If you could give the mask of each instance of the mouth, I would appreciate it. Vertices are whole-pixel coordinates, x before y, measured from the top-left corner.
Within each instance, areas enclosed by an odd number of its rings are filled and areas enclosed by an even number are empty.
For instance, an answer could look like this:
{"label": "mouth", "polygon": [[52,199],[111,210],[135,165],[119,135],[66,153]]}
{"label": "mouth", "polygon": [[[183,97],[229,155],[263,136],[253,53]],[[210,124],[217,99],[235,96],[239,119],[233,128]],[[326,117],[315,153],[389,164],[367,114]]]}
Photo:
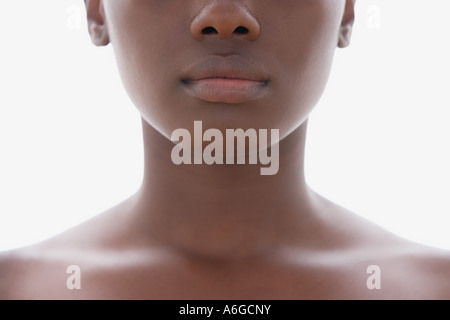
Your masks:
{"label": "mouth", "polygon": [[267,93],[267,88],[270,81],[269,77],[265,71],[260,67],[236,55],[224,57],[220,56],[214,56],[198,61],[186,69],[182,74],[181,82],[185,88],[188,94],[195,98],[205,101],[215,103],[239,104],[251,101],[260,98]]}

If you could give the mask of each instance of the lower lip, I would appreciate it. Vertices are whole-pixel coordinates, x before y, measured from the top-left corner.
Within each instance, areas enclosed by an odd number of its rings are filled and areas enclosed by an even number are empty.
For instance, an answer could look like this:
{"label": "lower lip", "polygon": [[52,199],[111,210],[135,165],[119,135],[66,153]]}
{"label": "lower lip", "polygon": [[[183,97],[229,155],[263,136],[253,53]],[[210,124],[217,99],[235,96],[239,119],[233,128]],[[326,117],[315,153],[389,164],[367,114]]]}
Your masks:
{"label": "lower lip", "polygon": [[242,79],[214,78],[208,78],[204,79],[183,81],[189,93],[193,96],[197,98],[208,102],[219,103],[238,104],[248,102],[259,98],[265,94],[267,82]]}

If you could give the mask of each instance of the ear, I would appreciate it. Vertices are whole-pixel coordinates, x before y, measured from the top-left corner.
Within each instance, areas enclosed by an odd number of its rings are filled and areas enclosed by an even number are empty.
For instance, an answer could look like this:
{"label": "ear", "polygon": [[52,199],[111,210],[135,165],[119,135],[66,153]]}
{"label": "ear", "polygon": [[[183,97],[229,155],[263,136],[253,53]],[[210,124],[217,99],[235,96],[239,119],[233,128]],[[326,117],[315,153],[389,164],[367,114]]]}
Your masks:
{"label": "ear", "polygon": [[110,41],[107,27],[106,23],[105,14],[104,8],[102,0],[84,0],[86,8],[87,16],[88,28],[91,39],[94,45],[99,46],[104,46],[108,45]]}
{"label": "ear", "polygon": [[344,0],[346,1],[344,14],[343,17],[339,32],[339,37],[338,46],[339,48],[343,48],[347,47],[350,43],[354,20],[355,20],[355,11],[354,9],[356,0]]}

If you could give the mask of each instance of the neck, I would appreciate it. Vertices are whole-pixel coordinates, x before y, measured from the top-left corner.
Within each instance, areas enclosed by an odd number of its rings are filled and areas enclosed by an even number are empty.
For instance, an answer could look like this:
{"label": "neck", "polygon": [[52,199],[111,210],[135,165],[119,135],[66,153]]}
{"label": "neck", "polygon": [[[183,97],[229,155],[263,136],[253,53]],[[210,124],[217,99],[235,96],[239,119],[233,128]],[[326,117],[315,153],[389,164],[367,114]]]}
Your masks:
{"label": "neck", "polygon": [[311,218],[312,196],[305,183],[303,167],[307,121],[287,137],[279,142],[279,170],[276,175],[260,175],[259,165],[246,164],[242,165],[174,165],[170,157],[174,144],[154,129],[146,122],[142,120],[144,139],[145,163],[142,186],[136,195],[135,210],[138,226],[158,240],[182,250],[200,255],[227,257],[238,257],[262,254],[283,243],[291,241],[299,233],[299,229],[306,229]]}

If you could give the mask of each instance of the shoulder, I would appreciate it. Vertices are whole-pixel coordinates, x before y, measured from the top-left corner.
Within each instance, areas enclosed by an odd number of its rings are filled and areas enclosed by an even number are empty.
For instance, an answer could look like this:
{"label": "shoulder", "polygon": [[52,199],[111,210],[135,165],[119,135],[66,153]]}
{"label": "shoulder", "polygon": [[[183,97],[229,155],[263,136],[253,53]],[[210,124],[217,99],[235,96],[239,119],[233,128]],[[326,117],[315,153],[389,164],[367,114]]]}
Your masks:
{"label": "shoulder", "polygon": [[450,250],[438,248],[411,240],[395,234],[376,224],[357,216],[357,225],[349,223],[353,228],[353,234],[357,234],[356,241],[352,241],[349,252],[367,267],[375,266],[374,270],[380,270],[383,288],[380,292],[391,298],[423,299],[444,300],[450,299]]}
{"label": "shoulder", "polygon": [[17,250],[12,250],[0,252],[0,300],[4,300],[13,299],[14,295],[14,292],[20,284],[20,275],[23,270],[23,267],[27,265],[24,261],[25,261],[24,257],[21,253],[21,250],[15,249]]}
{"label": "shoulder", "polygon": [[[381,283],[381,289],[357,291],[360,296],[365,296],[386,299],[408,299],[445,300],[450,299],[450,250],[441,249],[413,241],[393,233],[384,228],[350,212],[345,211],[342,225],[335,228],[342,228],[349,237],[342,236],[339,238],[350,239],[339,248],[340,258],[335,257],[336,263],[342,270],[346,270],[351,273],[346,275],[345,279],[358,279],[355,284],[359,285],[364,282],[376,279]],[[354,276],[360,272],[361,278]]]}
{"label": "shoulder", "polygon": [[450,299],[450,251],[446,250],[428,247],[419,245],[417,249],[409,254],[403,263],[403,269],[407,270],[405,272],[409,277],[409,281],[418,293],[425,299],[445,300]]}
{"label": "shoulder", "polygon": [[393,242],[389,245],[382,245],[377,248],[373,247],[369,248],[367,252],[372,252],[369,259],[365,260],[367,265],[375,266],[375,269],[367,270],[367,273],[378,272],[379,280],[382,285],[378,293],[381,298],[396,299],[445,300],[450,299],[450,251],[445,250],[428,246],[408,240],[401,240],[403,241]]}
{"label": "shoulder", "polygon": [[11,262],[8,254],[0,252],[0,300],[4,300],[8,298],[8,293],[10,284],[8,279],[10,278],[9,275],[11,268]]}
{"label": "shoulder", "polygon": [[67,276],[67,268],[71,264],[68,258],[76,252],[69,247],[65,248],[62,246],[54,246],[50,243],[42,242],[23,247],[18,248],[8,251],[0,252],[0,300],[17,300],[50,299],[59,298],[66,288],[65,283]]}
{"label": "shoulder", "polygon": [[68,292],[66,282],[69,276],[69,271],[73,273],[70,267],[76,264],[71,261],[70,257],[74,257],[75,261],[79,260],[80,253],[70,249],[65,250],[37,244],[4,252],[0,252],[0,300],[48,300],[68,298],[73,298],[73,292]]}

